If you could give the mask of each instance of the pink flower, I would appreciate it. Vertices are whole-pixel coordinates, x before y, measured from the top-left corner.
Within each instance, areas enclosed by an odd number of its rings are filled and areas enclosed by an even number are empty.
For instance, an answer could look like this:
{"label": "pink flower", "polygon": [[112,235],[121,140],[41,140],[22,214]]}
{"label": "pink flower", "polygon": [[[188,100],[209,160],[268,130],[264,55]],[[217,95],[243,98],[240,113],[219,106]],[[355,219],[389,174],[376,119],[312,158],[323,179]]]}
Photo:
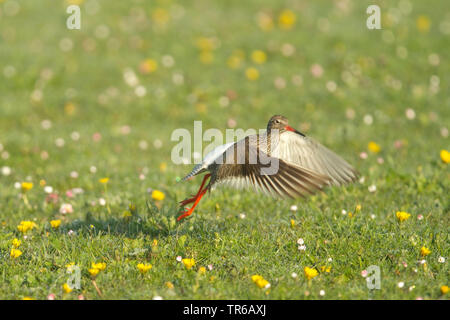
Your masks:
{"label": "pink flower", "polygon": [[55,294],[51,293],[47,296],[47,300],[55,300]]}
{"label": "pink flower", "polygon": [[313,76],[313,77],[318,78],[322,76],[324,71],[321,65],[317,64],[313,64],[310,69],[310,71]]}
{"label": "pink flower", "polygon": [[73,198],[74,195],[72,190],[67,190],[66,192],[66,196],[70,198]]}
{"label": "pink flower", "polygon": [[363,270],[362,272],[361,270],[361,276],[365,278],[365,276],[366,278],[368,274],[367,270]]}
{"label": "pink flower", "polygon": [[58,194],[54,193],[51,193],[45,197],[47,198],[45,199],[46,203],[51,203],[56,204],[58,201]]}
{"label": "pink flower", "polygon": [[73,212],[73,208],[71,204],[69,204],[65,203],[61,205],[59,212],[62,214],[72,213]]}
{"label": "pink flower", "polygon": [[98,142],[100,141],[102,137],[100,133],[97,132],[93,134],[92,138],[94,142]]}
{"label": "pink flower", "polygon": [[78,300],[85,300],[85,298],[81,293],[78,297]]}
{"label": "pink flower", "polygon": [[424,218],[422,214],[419,214],[417,217],[418,220],[422,220]]}

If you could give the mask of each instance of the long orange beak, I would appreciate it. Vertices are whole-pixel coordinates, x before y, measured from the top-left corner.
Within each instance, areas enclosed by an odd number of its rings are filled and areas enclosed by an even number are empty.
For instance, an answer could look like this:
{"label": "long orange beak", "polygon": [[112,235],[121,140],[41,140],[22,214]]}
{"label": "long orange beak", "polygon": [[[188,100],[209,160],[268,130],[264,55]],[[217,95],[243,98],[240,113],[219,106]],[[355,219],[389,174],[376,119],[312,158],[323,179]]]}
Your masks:
{"label": "long orange beak", "polygon": [[300,132],[289,126],[287,126],[284,128],[288,131],[290,131],[298,134],[302,136],[303,136],[305,135]]}

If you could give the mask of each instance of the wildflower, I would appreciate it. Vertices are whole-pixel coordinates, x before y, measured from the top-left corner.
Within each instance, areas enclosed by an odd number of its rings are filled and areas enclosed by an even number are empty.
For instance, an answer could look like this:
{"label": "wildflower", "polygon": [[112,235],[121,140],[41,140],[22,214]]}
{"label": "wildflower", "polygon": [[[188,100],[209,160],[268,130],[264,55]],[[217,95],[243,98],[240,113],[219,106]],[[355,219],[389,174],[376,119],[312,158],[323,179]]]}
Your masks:
{"label": "wildflower", "polygon": [[416,25],[418,30],[423,33],[427,33],[429,31],[431,22],[430,23],[430,19],[426,16],[425,16],[422,15],[418,17],[416,21]]}
{"label": "wildflower", "polygon": [[160,296],[155,296],[151,299],[156,300],[162,300],[164,299]]}
{"label": "wildflower", "polygon": [[329,273],[331,270],[331,266],[326,267],[328,266],[321,266],[321,272],[325,272]]}
{"label": "wildflower", "polygon": [[21,188],[23,192],[26,192],[32,189],[33,187],[33,183],[29,182],[22,182],[21,184]]}
{"label": "wildflower", "polygon": [[35,300],[31,297],[26,296],[24,297],[23,298],[22,300]]}
{"label": "wildflower", "polygon": [[298,245],[298,250],[303,251],[307,250],[306,249],[306,246],[304,245],[300,245],[299,247]]}
{"label": "wildflower", "polygon": [[320,290],[319,294],[320,296],[324,296],[325,295],[325,291],[324,290]]}
{"label": "wildflower", "polygon": [[152,267],[152,265],[150,264],[146,264],[140,263],[137,265],[137,269],[143,274],[147,273]]}
{"label": "wildflower", "polygon": [[271,16],[266,13],[262,12],[259,12],[257,16],[257,23],[261,30],[265,31],[269,31],[272,29],[273,29],[274,24]]}
{"label": "wildflower", "polygon": [[181,262],[182,261],[182,257],[181,256],[177,256],[176,259],[176,261]]}
{"label": "wildflower", "polygon": [[301,238],[300,237],[297,241],[297,244],[302,245],[304,244],[304,240]]}
{"label": "wildflower", "polygon": [[290,10],[283,10],[279,16],[279,22],[280,28],[287,30],[292,28],[296,21],[296,17],[295,13]]}
{"label": "wildflower", "polygon": [[396,214],[397,219],[401,222],[402,222],[410,218],[411,214],[410,214],[406,212],[401,211],[397,211]]}
{"label": "wildflower", "polygon": [[449,287],[446,285],[444,285],[440,287],[440,290],[442,294],[447,294],[449,290]]}
{"label": "wildflower", "polygon": [[50,223],[52,228],[56,229],[59,228],[60,224],[61,224],[61,220],[51,220]]}
{"label": "wildflower", "polygon": [[158,62],[153,59],[146,59],[140,64],[139,69],[141,73],[146,74],[154,72],[158,69]]}
{"label": "wildflower", "polygon": [[18,231],[25,233],[30,230],[37,226],[34,222],[30,221],[21,221],[19,225],[17,227]]}
{"label": "wildflower", "polygon": [[304,273],[307,279],[310,280],[318,275],[318,271],[317,270],[313,268],[305,267],[304,269]]}
{"label": "wildflower", "polygon": [[200,267],[198,271],[200,275],[201,274],[205,274],[206,272],[206,268],[202,266],[203,267]]}
{"label": "wildflower", "polygon": [[362,270],[361,272],[361,276],[364,278],[366,278],[368,274],[368,271],[366,270]]}
{"label": "wildflower", "polygon": [[106,266],[106,263],[105,263],[99,262],[101,263],[92,263],[92,268],[95,268],[100,270],[101,271],[105,270]]}
{"label": "wildflower", "polygon": [[290,208],[291,211],[297,211],[298,207],[296,205],[292,205]]}
{"label": "wildflower", "polygon": [[66,283],[64,283],[63,286],[63,290],[65,293],[69,293],[72,292],[73,289]]}
{"label": "wildflower", "polygon": [[169,289],[173,289],[174,287],[173,283],[169,281],[165,283],[166,287]]}
{"label": "wildflower", "polygon": [[291,227],[295,227],[295,220],[291,219],[290,222]]}
{"label": "wildflower", "polygon": [[78,295],[77,299],[80,300],[85,300],[85,297],[81,294],[79,295]]}
{"label": "wildflower", "polygon": [[438,262],[441,263],[445,263],[446,259],[445,258],[441,256],[441,257],[438,258]]}
{"label": "wildflower", "polygon": [[368,191],[372,193],[376,192],[377,188],[376,185],[372,185],[368,187]]}
{"label": "wildflower", "polygon": [[95,277],[100,271],[101,270],[94,268],[90,268],[92,269],[88,269],[88,273],[89,272],[91,276]]}
{"label": "wildflower", "polygon": [[444,149],[440,151],[440,155],[442,162],[446,163],[446,164],[450,163],[450,152]]}
{"label": "wildflower", "polygon": [[398,288],[403,288],[404,286],[404,282],[400,282],[397,284]]}
{"label": "wildflower", "polygon": [[378,144],[372,141],[370,143],[369,141],[368,147],[369,151],[373,152],[371,153],[376,153],[380,152],[381,148]]}
{"label": "wildflower", "polygon": [[104,178],[99,179],[99,182],[102,184],[107,184],[109,182],[109,178],[106,177]]}
{"label": "wildflower", "polygon": [[417,217],[418,220],[423,220],[423,218],[424,218],[422,214],[419,214]]}
{"label": "wildflower", "polygon": [[424,246],[420,249],[420,252],[422,256],[426,256],[430,254],[431,252],[429,249]]}
{"label": "wildflower", "polygon": [[251,57],[254,63],[258,64],[262,64],[266,62],[267,58],[267,57],[264,51],[260,50],[255,50],[254,52],[253,50]]}
{"label": "wildflower", "polygon": [[253,275],[251,278],[254,283],[259,287],[262,288],[266,288],[266,289],[270,287],[270,283],[261,276],[259,275]]}
{"label": "wildflower", "polygon": [[195,265],[195,261],[192,257],[192,259],[186,258],[181,260],[183,261],[182,262],[188,270],[192,268]]}
{"label": "wildflower", "polygon": [[56,297],[55,294],[51,293],[47,296],[47,300],[55,300]]}
{"label": "wildflower", "polygon": [[15,259],[22,255],[22,251],[18,249],[12,248],[10,253],[10,257],[14,258]]}
{"label": "wildflower", "polygon": [[21,244],[21,241],[16,238],[14,238],[12,242],[12,244],[14,248],[18,248]]}
{"label": "wildflower", "polygon": [[165,196],[166,195],[162,192],[158,190],[153,190],[152,193],[152,199],[160,201],[164,200]]}
{"label": "wildflower", "polygon": [[61,205],[59,212],[62,214],[72,213],[73,212],[73,208],[71,204],[65,203]]}
{"label": "wildflower", "polygon": [[252,81],[257,80],[259,77],[259,72],[256,68],[252,67],[246,69],[245,74],[247,78],[248,79]]}
{"label": "wildflower", "polygon": [[297,273],[294,272],[291,274],[292,278],[297,278],[298,277]]}

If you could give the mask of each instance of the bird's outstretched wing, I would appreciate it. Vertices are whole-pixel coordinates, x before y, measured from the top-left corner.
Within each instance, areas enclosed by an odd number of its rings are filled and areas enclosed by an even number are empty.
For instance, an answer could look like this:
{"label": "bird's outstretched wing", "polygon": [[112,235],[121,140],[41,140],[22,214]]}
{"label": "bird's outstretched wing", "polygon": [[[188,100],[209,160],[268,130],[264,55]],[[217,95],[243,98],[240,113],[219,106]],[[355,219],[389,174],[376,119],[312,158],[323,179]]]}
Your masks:
{"label": "bird's outstretched wing", "polygon": [[273,150],[271,155],[287,162],[313,171],[319,174],[328,176],[332,185],[342,185],[354,181],[358,178],[359,174],[355,169],[342,158],[330,150],[311,138],[302,136],[293,132],[286,131],[282,133],[277,144]]}
{"label": "bird's outstretched wing", "polygon": [[[313,194],[325,186],[329,184],[330,180],[328,177],[312,171],[270,156],[261,151],[258,147],[251,143],[249,143],[249,139],[243,139],[229,148],[224,154],[223,164],[218,167],[217,175],[219,176],[218,183],[227,185],[237,188],[247,188],[252,187],[256,190],[278,198],[292,197],[290,198],[304,197],[309,194]],[[243,148],[248,148],[246,153]]]}

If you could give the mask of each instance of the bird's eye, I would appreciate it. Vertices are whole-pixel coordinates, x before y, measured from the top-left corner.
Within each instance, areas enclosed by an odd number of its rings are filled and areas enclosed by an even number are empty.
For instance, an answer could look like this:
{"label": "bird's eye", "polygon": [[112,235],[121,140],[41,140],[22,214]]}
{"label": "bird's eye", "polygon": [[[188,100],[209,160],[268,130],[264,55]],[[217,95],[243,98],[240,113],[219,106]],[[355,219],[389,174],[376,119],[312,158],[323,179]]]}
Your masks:
{"label": "bird's eye", "polygon": [[280,120],[276,119],[278,120],[275,120],[276,123],[280,123]]}

